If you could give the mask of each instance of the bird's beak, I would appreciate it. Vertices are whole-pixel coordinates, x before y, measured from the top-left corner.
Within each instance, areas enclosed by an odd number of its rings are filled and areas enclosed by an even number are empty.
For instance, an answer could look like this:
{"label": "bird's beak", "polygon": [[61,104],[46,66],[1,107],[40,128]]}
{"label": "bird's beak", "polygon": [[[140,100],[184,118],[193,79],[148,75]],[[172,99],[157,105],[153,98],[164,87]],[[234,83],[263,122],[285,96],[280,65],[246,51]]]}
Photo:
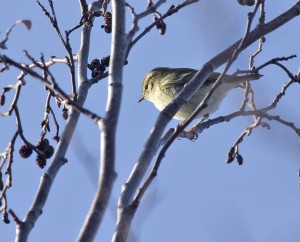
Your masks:
{"label": "bird's beak", "polygon": [[139,100],[138,103],[139,103],[145,99],[143,95]]}

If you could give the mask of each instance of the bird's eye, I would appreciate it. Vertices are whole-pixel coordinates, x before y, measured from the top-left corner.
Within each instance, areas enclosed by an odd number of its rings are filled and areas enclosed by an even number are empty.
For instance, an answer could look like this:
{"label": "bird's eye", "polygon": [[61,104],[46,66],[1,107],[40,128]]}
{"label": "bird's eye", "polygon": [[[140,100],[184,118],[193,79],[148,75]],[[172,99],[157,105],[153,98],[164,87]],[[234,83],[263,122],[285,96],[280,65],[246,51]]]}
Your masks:
{"label": "bird's eye", "polygon": [[146,84],[145,87],[145,91],[149,90],[148,89],[148,84]]}

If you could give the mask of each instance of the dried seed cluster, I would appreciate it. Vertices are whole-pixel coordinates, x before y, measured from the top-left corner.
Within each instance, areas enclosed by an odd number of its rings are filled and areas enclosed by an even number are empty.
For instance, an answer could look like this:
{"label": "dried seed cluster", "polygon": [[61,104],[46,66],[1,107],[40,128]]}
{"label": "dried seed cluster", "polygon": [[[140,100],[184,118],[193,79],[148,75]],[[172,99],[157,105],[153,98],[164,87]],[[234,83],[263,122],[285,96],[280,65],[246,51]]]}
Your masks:
{"label": "dried seed cluster", "polygon": [[25,159],[29,157],[30,157],[30,156],[32,153],[32,148],[30,147],[26,147],[28,146],[24,145],[19,149],[19,153],[21,157]]}
{"label": "dried seed cluster", "polygon": [[89,65],[88,63],[88,67],[92,72],[91,76],[94,77],[95,77],[104,73],[105,72],[107,67],[109,67],[110,56],[106,56],[101,59],[101,61],[98,59],[93,59]]}
{"label": "dried seed cluster", "polygon": [[[54,147],[49,144],[49,140],[47,139],[43,139],[34,147],[39,151],[36,151],[38,154],[36,158],[36,162],[37,164],[40,168],[44,168],[46,164],[46,160],[50,158],[51,158],[54,153]],[[33,151],[33,149],[34,148],[24,145],[19,149],[19,153],[22,158],[26,158],[30,157]]]}
{"label": "dried seed cluster", "polygon": [[104,16],[104,20],[105,24],[100,26],[102,27],[100,28],[104,28],[104,31],[107,33],[111,33],[112,31],[112,16],[111,12],[107,11],[108,12],[105,12]]}

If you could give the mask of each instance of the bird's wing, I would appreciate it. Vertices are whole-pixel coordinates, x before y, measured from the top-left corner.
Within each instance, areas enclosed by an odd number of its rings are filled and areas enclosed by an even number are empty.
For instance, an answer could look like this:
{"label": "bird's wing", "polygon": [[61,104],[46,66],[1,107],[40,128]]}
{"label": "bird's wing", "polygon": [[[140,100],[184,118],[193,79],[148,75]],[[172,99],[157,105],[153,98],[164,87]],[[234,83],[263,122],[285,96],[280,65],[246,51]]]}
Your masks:
{"label": "bird's wing", "polygon": [[[177,68],[176,70],[174,69],[170,69],[170,72],[164,76],[162,81],[160,83],[162,89],[166,89],[171,87],[175,85],[176,86],[183,86],[192,79],[195,74],[196,74],[197,70],[193,69],[185,68]],[[208,78],[205,83],[206,84],[210,84],[214,83],[217,79],[221,73],[213,72]]]}
{"label": "bird's wing", "polygon": [[197,71],[197,70],[186,68],[173,68],[175,69],[170,69],[168,73],[165,74],[160,83],[160,88],[165,89],[175,86],[183,86],[188,82],[190,81]]}
{"label": "bird's wing", "polygon": [[216,81],[220,75],[220,73],[216,72],[215,72],[211,73],[211,74],[207,79],[205,83],[206,84],[213,84],[215,81],[216,83]]}

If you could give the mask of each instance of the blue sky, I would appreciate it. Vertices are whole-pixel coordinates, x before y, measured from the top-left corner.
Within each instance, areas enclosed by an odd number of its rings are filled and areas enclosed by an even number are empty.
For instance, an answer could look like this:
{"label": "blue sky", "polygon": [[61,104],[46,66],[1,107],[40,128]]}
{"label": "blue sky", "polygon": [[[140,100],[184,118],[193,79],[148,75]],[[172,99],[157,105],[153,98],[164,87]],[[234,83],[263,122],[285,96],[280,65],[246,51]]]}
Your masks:
{"label": "blue sky", "polygon": [[[143,200],[133,222],[133,233],[136,240],[145,242],[162,241],[246,242],[285,241],[294,242],[299,241],[300,233],[297,225],[300,221],[298,176],[299,162],[299,139],[291,129],[270,121],[271,130],[257,128],[240,146],[240,151],[244,158],[244,165],[238,166],[235,162],[229,165],[225,163],[228,150],[247,126],[251,124],[251,117],[243,117],[210,128],[200,135],[197,141],[179,140],[171,147],[163,161],[157,177]],[[118,132],[117,160],[116,167],[118,175],[109,207],[95,241],[110,241],[114,230],[116,205],[121,189],[139,155],[158,113],[154,106],[148,102],[137,103],[141,95],[141,83],[145,74],[153,68],[159,66],[199,68],[212,57],[243,36],[249,8],[239,6],[235,0],[225,1],[220,0],[208,1],[203,0],[178,12],[166,20],[167,32],[163,37],[154,29],[133,48],[128,59],[129,63],[124,69],[124,92]],[[97,126],[82,115],[67,156],[68,162],[61,170],[57,177],[43,212],[31,234],[29,241],[75,241],[94,195],[97,178],[99,154],[99,131]],[[66,56],[65,52],[49,22],[34,1],[2,0],[1,4],[3,11],[0,17],[1,40],[7,28],[18,19],[31,19],[33,28],[28,32],[21,24],[15,28],[7,44],[8,50],[0,52],[19,60],[29,63],[22,52],[24,48],[38,60],[40,53],[44,53],[46,61],[51,55]],[[32,202],[43,171],[35,165],[34,156],[24,161],[16,154],[13,166],[13,186],[8,193],[8,204],[20,218],[24,217]],[[33,143],[39,139],[40,123],[43,117],[45,101],[47,94],[40,83],[29,77],[22,93],[20,108],[26,137]],[[272,58],[300,53],[298,26],[300,20],[296,18],[280,29],[267,36],[263,51],[256,60],[256,66]],[[269,104],[288,78],[279,68],[269,67],[261,72],[265,76],[253,84],[258,108]],[[78,2],[66,0],[62,2],[54,1],[61,30],[70,29],[79,22],[80,10]],[[300,125],[298,112],[299,87],[295,85],[272,114],[277,114]],[[110,51],[110,37],[100,27],[104,21],[97,19],[94,24],[90,60],[108,55]],[[107,81],[103,80],[91,88],[86,107],[103,116],[107,91]],[[243,96],[242,91],[237,89],[231,92],[213,117],[228,114],[238,108]],[[16,129],[14,117],[1,118],[0,131],[0,151],[4,150]],[[266,1],[267,21],[289,8],[295,1],[285,0],[271,6],[272,2]],[[61,64],[52,68],[58,82],[66,91],[70,91],[68,69]],[[14,241],[15,226],[13,222],[8,225],[0,222],[0,241]],[[256,50],[257,43],[242,53],[230,72],[248,67],[248,56]],[[12,68],[10,73],[0,73],[0,88],[15,82],[19,72]],[[284,64],[295,74],[299,67],[299,57]],[[79,30],[71,36],[74,53],[79,49]],[[137,12],[144,9],[147,1],[131,2]],[[177,4],[181,1],[168,1],[161,9],[162,14],[172,4]],[[140,21],[141,30],[153,20],[149,17]],[[6,110],[12,97],[11,92],[7,97],[7,103],[0,111]],[[175,127],[178,123],[174,119],[168,127]],[[126,22],[129,29],[131,23],[129,14]],[[60,118],[59,110],[51,103]],[[62,128],[65,121],[59,118]],[[17,147],[23,145],[18,140]]]}

